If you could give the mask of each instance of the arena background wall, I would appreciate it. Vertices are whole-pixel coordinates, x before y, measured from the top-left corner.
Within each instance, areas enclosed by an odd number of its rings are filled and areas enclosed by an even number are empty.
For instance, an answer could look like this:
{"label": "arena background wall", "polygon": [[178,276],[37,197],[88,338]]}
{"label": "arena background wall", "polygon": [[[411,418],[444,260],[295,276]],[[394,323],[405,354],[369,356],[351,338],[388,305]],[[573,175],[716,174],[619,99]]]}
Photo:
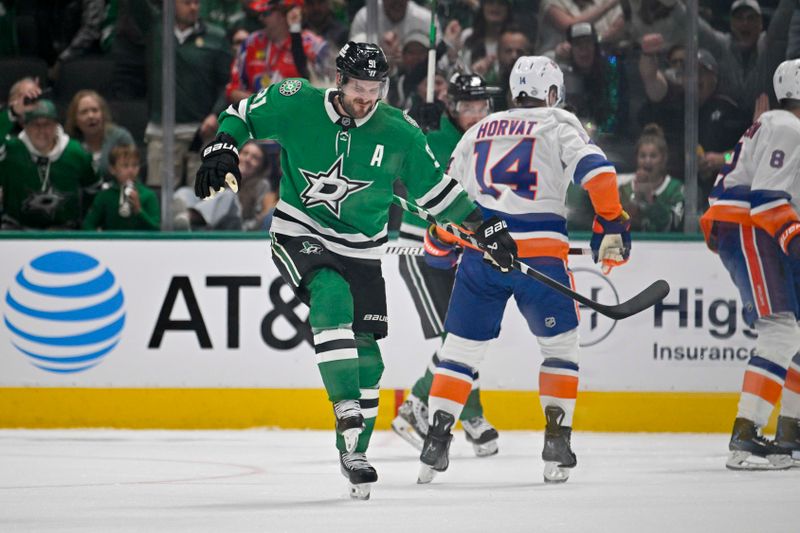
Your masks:
{"label": "arena background wall", "polygon": [[[88,427],[193,429],[267,427],[322,429],[332,427],[333,420],[302,323],[308,313],[278,276],[264,238],[231,239],[121,236],[114,238],[37,234],[0,238],[0,428],[55,428]],[[673,290],[662,304],[618,323],[585,308],[581,310],[581,378],[575,427],[587,431],[728,432],[734,416],[743,369],[754,345],[754,335],[742,321],[741,303],[719,260],[698,240],[659,241],[636,239],[631,262],[605,278],[586,256],[570,259],[578,290],[605,304],[625,300],[659,277],[668,280]],[[501,336],[492,346],[480,374],[487,416],[501,429],[540,429],[544,422],[536,395],[540,349],[511,301],[506,311]],[[379,343],[386,363],[377,427],[386,429],[404,393],[422,373],[438,341],[423,339],[414,306],[398,273],[397,256],[383,261],[389,302],[390,336]]]}

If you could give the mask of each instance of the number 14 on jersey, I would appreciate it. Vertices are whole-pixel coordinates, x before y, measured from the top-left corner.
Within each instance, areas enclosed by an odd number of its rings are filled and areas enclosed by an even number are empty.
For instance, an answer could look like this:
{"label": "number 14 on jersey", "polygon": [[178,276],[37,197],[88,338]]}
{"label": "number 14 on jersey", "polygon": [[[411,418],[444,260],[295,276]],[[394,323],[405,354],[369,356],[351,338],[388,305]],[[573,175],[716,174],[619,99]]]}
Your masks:
{"label": "number 14 on jersey", "polygon": [[515,194],[530,200],[535,200],[538,181],[538,172],[532,168],[532,162],[536,138],[523,138],[503,155],[491,168],[487,169],[493,141],[487,140],[476,142],[474,146],[474,152],[476,156],[476,169],[475,174],[482,192],[497,198],[503,193],[495,185],[507,185]]}

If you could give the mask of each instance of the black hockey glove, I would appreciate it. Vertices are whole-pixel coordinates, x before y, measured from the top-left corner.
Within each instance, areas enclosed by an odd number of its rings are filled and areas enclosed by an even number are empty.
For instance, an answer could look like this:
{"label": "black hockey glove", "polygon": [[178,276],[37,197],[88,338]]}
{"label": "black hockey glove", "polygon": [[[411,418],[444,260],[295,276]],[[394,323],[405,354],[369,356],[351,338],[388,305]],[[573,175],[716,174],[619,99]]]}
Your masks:
{"label": "black hockey glove", "polygon": [[440,125],[440,120],[443,110],[443,106],[438,102],[434,102],[432,103],[423,103],[415,108],[415,119],[424,133],[428,133],[431,131],[438,130]]}
{"label": "black hockey glove", "polygon": [[[221,133],[202,150],[202,163],[197,172],[195,183],[195,193],[200,198],[211,196],[228,184],[236,191],[242,178],[238,167],[239,159],[235,138],[225,133]],[[229,174],[235,178],[235,185],[230,182]]]}
{"label": "black hockey glove", "polygon": [[489,258],[492,263],[496,264],[500,271],[506,273],[512,270],[512,266],[517,257],[518,252],[516,243],[510,235],[508,231],[506,222],[502,220],[497,216],[493,216],[482,223],[475,231],[474,236],[481,248]]}

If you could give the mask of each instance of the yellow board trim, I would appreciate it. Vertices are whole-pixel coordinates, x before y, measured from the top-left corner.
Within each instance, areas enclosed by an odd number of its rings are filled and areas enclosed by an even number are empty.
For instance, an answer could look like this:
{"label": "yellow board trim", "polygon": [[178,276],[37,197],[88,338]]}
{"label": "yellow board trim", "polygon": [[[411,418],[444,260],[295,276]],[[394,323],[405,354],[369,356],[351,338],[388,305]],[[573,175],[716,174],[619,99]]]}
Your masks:
{"label": "yellow board trim", "polygon": [[[333,429],[333,414],[324,390],[318,389],[132,389],[110,388],[0,388],[0,428],[119,428],[142,429],[235,429],[257,427],[272,427],[288,429]],[[626,432],[729,432],[736,412],[739,393],[625,392],[579,392],[574,423],[575,430]],[[545,426],[538,395],[535,391],[480,391],[487,418],[500,430],[540,430]],[[381,390],[377,429],[388,429],[395,412],[396,390]],[[767,432],[774,428],[774,414]]]}

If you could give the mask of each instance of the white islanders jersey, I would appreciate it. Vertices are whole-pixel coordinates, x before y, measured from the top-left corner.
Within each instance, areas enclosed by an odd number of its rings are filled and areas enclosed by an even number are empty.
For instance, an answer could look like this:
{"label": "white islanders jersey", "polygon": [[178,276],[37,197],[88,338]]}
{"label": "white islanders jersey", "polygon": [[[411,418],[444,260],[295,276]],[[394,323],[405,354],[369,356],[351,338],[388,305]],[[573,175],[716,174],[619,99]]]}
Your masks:
{"label": "white islanders jersey", "polygon": [[796,219],[800,202],[800,119],[790,112],[783,110],[774,110],[763,113],[755,123],[745,132],[736,146],[732,161],[723,168],[718,177],[709,199],[711,207],[703,217],[708,219],[757,225],[772,235],[789,220]]}
{"label": "white islanders jersey", "polygon": [[569,181],[589,189],[596,212],[612,219],[622,213],[617,191],[615,169],[598,146],[593,143],[575,115],[561,109],[543,107],[538,108],[518,108],[491,114],[466,132],[454,151],[448,173],[459,181],[468,194],[483,209],[485,218],[496,215],[508,223],[510,233],[518,244],[520,257],[553,256],[565,258],[568,251],[565,200]]}

